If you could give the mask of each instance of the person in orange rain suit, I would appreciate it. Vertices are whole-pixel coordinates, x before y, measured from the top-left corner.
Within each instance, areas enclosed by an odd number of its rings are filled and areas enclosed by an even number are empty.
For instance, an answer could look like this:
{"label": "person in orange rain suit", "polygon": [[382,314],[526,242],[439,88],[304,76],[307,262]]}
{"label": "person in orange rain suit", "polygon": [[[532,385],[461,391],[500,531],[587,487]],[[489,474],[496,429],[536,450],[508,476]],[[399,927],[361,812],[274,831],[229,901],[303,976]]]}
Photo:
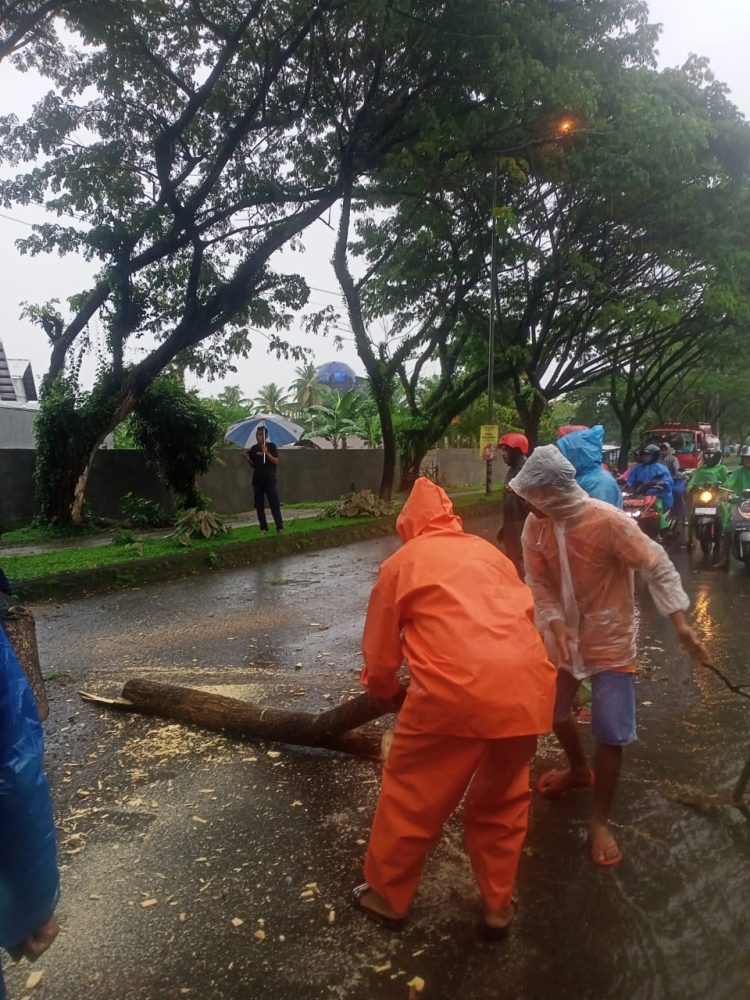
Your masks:
{"label": "person in orange rain suit", "polygon": [[[708,654],[685,616],[689,603],[676,569],[662,547],[648,538],[630,518],[611,504],[590,498],[575,481],[576,470],[554,445],[537,448],[513,482],[514,490],[530,507],[522,538],[526,578],[534,596],[537,623],[545,636],[551,655],[559,666],[553,728],[568,758],[569,768],[542,773],[536,789],[543,796],[554,799],[574,789],[594,785],[594,803],[589,828],[590,853],[594,863],[606,866],[617,864],[623,855],[608,827],[609,814],[618,781],[624,746],[636,740],[634,672],[635,653],[633,571],[638,568],[647,584],[658,611],[672,620],[680,643],[698,663],[708,663]],[[586,676],[592,679],[592,729],[596,744],[593,774],[589,768],[571,709],[579,685]]]}
{"label": "person in orange rain suit", "polygon": [[486,540],[465,533],[444,490],[425,478],[418,478],[396,524],[404,546],[383,563],[370,598],[363,638],[364,667],[361,680],[373,699],[394,699],[401,690],[397,672],[405,658],[411,678],[384,769],[381,792],[371,833],[364,870],[367,882],[354,890],[353,902],[368,915],[394,929],[405,922],[427,855],[440,836],[442,825],[467,792],[463,818],[466,844],[485,905],[484,929],[490,937],[503,937],[514,916],[513,887],[526,830],[530,798],[529,767],[538,734],[550,731],[556,674],[533,622],[531,591],[520,581],[512,563]]}

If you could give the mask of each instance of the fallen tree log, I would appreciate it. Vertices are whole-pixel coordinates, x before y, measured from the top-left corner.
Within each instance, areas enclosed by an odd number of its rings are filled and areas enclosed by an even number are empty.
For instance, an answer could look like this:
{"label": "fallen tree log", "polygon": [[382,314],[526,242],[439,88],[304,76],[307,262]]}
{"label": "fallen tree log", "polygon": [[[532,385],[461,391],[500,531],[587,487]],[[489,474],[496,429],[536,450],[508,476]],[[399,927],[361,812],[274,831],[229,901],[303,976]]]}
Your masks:
{"label": "fallen tree log", "polygon": [[396,709],[405,698],[405,691],[391,703],[376,702],[366,692],[318,715],[272,708],[195,689],[134,678],[126,683],[120,698],[109,699],[79,691],[84,700],[109,707],[174,720],[245,740],[265,740],[302,746],[319,747],[380,759],[382,732],[374,731],[350,732]]}

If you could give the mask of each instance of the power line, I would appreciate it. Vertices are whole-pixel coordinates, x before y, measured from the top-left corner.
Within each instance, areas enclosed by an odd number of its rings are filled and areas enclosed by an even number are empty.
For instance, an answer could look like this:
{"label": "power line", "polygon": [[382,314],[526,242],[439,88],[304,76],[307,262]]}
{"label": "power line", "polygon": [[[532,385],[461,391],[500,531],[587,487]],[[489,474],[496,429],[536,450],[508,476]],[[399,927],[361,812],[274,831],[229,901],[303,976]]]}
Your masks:
{"label": "power line", "polygon": [[33,228],[34,224],[28,222],[8,215],[4,213],[0,213],[0,218],[20,224]]}

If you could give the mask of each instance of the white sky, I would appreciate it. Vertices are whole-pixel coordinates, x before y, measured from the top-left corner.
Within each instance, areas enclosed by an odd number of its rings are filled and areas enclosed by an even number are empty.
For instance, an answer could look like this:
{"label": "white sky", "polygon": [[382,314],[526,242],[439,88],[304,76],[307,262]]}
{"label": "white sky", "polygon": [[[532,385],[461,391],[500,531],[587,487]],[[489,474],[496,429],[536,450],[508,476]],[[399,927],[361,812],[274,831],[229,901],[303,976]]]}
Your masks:
{"label": "white sky", "polygon": [[[46,339],[40,331],[19,317],[22,301],[41,302],[56,297],[64,303],[68,296],[86,286],[93,269],[78,257],[24,257],[15,249],[15,240],[31,232],[26,223],[42,220],[37,210],[16,208],[7,212],[0,207],[0,336],[8,357],[30,358],[38,381],[48,365],[49,352]],[[750,38],[750,0],[650,0],[652,20],[663,24],[663,32],[658,46],[660,66],[681,65],[692,51],[709,58],[717,77],[729,86],[732,98],[746,116],[750,118],[750,75],[747,71],[747,43]],[[311,288],[311,304],[320,305],[332,304],[343,314],[335,278],[329,263],[333,233],[322,221],[313,226],[306,241],[309,249],[302,255],[287,253],[278,265],[284,270],[303,272]],[[220,383],[194,382],[207,394],[216,395],[225,384],[240,384],[244,395],[254,396],[263,384],[274,382],[287,387],[293,379],[295,363],[268,354],[263,338],[257,337],[249,358],[237,361],[238,372]],[[0,114],[16,113],[21,119],[46,89],[45,82],[28,74],[20,75],[9,66],[0,64]],[[341,359],[363,374],[351,337],[344,333],[344,348],[337,352],[330,341],[303,337],[297,339],[313,349],[312,359],[316,364]]]}

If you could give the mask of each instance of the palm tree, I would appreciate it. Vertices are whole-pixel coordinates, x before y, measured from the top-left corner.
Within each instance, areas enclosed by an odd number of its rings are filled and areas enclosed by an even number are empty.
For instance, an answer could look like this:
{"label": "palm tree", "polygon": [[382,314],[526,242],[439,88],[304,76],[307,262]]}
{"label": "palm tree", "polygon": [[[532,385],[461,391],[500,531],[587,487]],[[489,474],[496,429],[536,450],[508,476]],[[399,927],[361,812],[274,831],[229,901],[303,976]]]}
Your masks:
{"label": "palm tree", "polygon": [[377,448],[381,446],[382,442],[382,432],[380,418],[377,414],[367,413],[363,413],[360,417],[357,424],[357,432],[364,440],[368,448]]}
{"label": "palm tree", "polygon": [[261,387],[258,394],[254,399],[254,413],[267,413],[271,414],[276,413],[283,414],[289,401],[285,390],[274,383],[270,383]]}
{"label": "palm tree", "polygon": [[351,389],[343,395],[336,389],[329,394],[327,405],[315,405],[308,407],[312,415],[308,432],[309,436],[318,436],[330,441],[334,449],[347,449],[346,436],[359,434],[358,418],[361,405],[361,396],[356,389]]}
{"label": "palm tree", "polygon": [[239,384],[232,386],[226,386],[216,398],[220,403],[229,408],[234,409],[247,408],[252,406],[253,401],[243,396]]}
{"label": "palm tree", "polygon": [[295,370],[295,379],[290,388],[294,403],[303,410],[313,406],[324,403],[323,386],[318,380],[318,368],[314,363],[310,362],[298,366]]}

